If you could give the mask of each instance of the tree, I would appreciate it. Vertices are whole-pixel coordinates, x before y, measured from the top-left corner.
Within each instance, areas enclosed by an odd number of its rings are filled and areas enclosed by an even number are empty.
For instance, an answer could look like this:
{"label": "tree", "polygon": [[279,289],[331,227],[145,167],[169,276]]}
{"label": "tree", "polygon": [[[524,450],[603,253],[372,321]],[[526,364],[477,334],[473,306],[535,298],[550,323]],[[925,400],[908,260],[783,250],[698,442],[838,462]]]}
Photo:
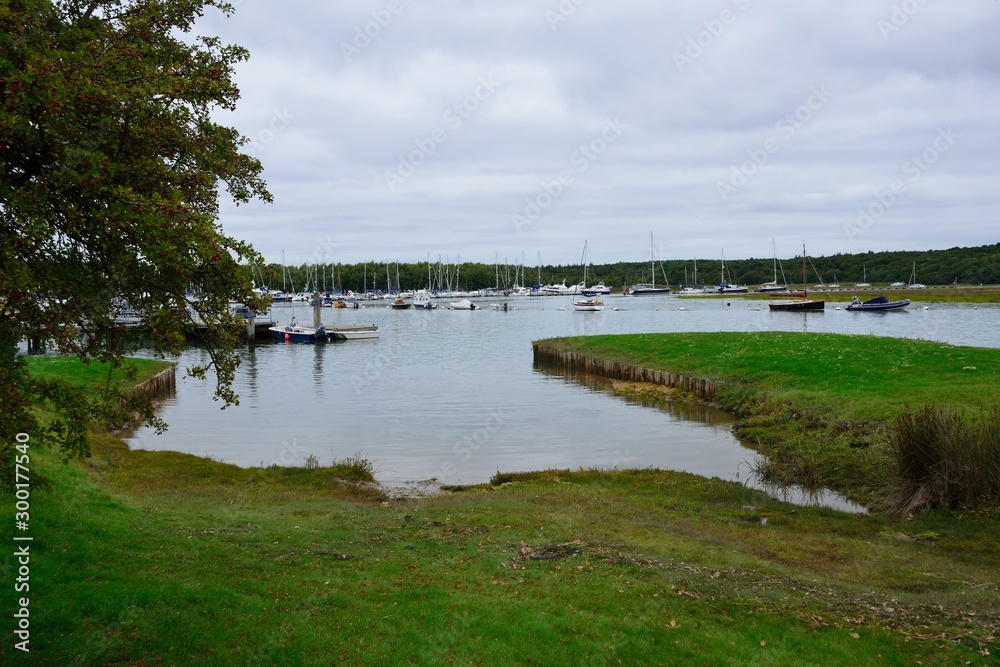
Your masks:
{"label": "tree", "polygon": [[[146,314],[140,337],[161,353],[178,354],[194,317],[209,325],[202,337],[210,362],[187,370],[199,378],[214,370],[217,397],[226,405],[238,402],[231,385],[238,362],[239,329],[227,303],[236,300],[258,310],[265,306],[254,293],[249,265],[261,261],[250,245],[225,235],[218,221],[221,183],[238,204],[257,198],[270,202],[258,160],[239,152],[247,140],[234,130],[212,120],[213,111],[233,108],[240,94],[232,80],[234,65],[248,57],[246,49],[190,34],[195,21],[212,5],[228,15],[233,7],[213,0],[0,0],[0,350],[0,439],[7,455],[18,431],[57,441],[65,458],[88,453],[87,426],[96,420],[115,421],[136,410],[151,419],[149,404],[107,391],[95,395],[29,377],[17,353],[19,342],[32,339],[89,362],[95,359],[120,368],[139,342],[137,334],[114,326],[114,306],[123,301]],[[53,424],[36,424],[30,408],[39,399],[48,399],[61,417]]]}

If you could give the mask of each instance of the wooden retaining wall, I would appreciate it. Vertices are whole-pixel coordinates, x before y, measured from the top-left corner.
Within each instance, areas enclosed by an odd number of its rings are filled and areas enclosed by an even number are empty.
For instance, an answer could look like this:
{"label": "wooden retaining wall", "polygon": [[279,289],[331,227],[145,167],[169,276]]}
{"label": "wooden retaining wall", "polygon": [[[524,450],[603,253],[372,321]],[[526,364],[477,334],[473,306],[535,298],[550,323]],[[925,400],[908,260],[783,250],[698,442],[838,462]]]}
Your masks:
{"label": "wooden retaining wall", "polygon": [[172,365],[151,378],[135,386],[133,390],[134,394],[153,400],[169,395],[175,392],[176,382],[176,367]]}
{"label": "wooden retaining wall", "polygon": [[681,387],[690,392],[710,400],[721,387],[721,382],[675,374],[629,364],[598,359],[574,352],[559,351],[537,343],[532,345],[535,363],[562,369],[570,369],[614,379],[635,382],[644,382],[675,387]]}

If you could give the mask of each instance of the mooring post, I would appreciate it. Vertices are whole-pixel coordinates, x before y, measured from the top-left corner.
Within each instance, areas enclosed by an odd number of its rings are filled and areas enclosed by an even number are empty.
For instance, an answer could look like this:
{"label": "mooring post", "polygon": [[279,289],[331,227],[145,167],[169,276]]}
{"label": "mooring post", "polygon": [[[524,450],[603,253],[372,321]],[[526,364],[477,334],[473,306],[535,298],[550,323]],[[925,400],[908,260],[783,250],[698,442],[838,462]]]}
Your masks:
{"label": "mooring post", "polygon": [[248,340],[252,342],[255,338],[255,333],[256,329],[255,324],[255,314],[252,312],[247,312],[244,316],[246,328],[246,335]]}
{"label": "mooring post", "polygon": [[317,329],[321,326],[321,318],[322,300],[319,289],[316,289],[313,295],[313,313],[314,317],[313,322],[313,327]]}

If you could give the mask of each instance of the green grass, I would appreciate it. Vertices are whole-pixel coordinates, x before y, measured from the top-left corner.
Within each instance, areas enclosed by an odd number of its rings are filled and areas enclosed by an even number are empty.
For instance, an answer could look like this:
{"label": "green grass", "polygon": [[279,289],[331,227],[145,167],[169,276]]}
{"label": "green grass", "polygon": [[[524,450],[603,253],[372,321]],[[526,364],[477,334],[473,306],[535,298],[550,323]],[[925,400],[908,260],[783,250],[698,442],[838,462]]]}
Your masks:
{"label": "green grass", "polygon": [[[496,476],[496,483],[420,500],[390,500],[376,487],[344,477],[333,467],[244,469],[180,453],[132,451],[111,435],[96,434],[92,458],[65,466],[53,452],[32,446],[30,469],[49,478],[51,489],[31,495],[31,655],[15,653],[12,640],[0,644],[0,663],[42,665],[448,665],[452,664],[899,665],[998,664],[1000,621],[1000,535],[996,519],[984,513],[931,511],[906,519],[789,505],[741,485],[665,471],[548,471]],[[0,561],[4,581],[12,582],[16,566],[9,555]],[[13,501],[8,496],[0,521],[13,527]],[[349,469],[364,469],[363,458],[354,456]],[[4,608],[13,608],[13,592],[8,588]]]}
{"label": "green grass", "polygon": [[[306,470],[260,469],[246,471],[187,455],[122,450],[112,466],[100,451],[84,465],[64,466],[43,451],[32,451],[32,464],[53,479],[52,491],[32,497],[32,654],[20,662],[45,665],[598,664],[912,665],[993,664],[1000,618],[1000,585],[996,578],[1000,533],[984,516],[929,513],[909,521],[791,506],[735,484],[663,471],[584,472],[550,471],[524,476],[499,488],[483,487],[429,500],[390,502]],[[9,641],[0,655],[12,656]]]}
{"label": "green grass", "polygon": [[872,507],[883,506],[897,481],[892,443],[894,422],[902,415],[930,405],[955,411],[967,418],[995,408],[1000,380],[1000,349],[953,346],[921,340],[827,334],[760,332],[756,333],[690,333],[576,337],[539,341],[536,345],[560,351],[578,352],[590,357],[724,382],[724,386],[715,397],[720,406],[740,417],[733,431],[745,442],[771,458],[766,470],[775,483],[799,483],[809,487],[830,487]]}
{"label": "green grass", "polygon": [[[27,356],[25,360],[32,376],[41,379],[60,379],[78,386],[102,386],[109,381],[109,365],[98,361],[85,364],[76,357],[70,356]],[[111,375],[112,386],[124,387],[139,383],[152,377],[169,366],[167,362],[147,359],[129,358],[122,367],[115,370]]]}

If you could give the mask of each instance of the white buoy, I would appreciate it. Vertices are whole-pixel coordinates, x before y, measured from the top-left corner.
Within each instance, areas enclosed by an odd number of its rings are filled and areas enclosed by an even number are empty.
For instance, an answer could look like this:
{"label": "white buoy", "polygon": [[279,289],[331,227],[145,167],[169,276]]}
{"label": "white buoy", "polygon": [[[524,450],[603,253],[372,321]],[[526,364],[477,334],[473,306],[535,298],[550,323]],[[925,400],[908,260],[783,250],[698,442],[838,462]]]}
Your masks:
{"label": "white buoy", "polygon": [[688,310],[684,307],[682,307],[678,309],[680,310],[678,311],[683,311],[681,312]]}
{"label": "white buoy", "polygon": [[929,306],[924,306],[923,309],[924,310],[926,311],[929,310]]}
{"label": "white buoy", "polygon": [[613,310],[614,311],[616,312],[620,310],[619,309],[618,307],[614,307]]}

